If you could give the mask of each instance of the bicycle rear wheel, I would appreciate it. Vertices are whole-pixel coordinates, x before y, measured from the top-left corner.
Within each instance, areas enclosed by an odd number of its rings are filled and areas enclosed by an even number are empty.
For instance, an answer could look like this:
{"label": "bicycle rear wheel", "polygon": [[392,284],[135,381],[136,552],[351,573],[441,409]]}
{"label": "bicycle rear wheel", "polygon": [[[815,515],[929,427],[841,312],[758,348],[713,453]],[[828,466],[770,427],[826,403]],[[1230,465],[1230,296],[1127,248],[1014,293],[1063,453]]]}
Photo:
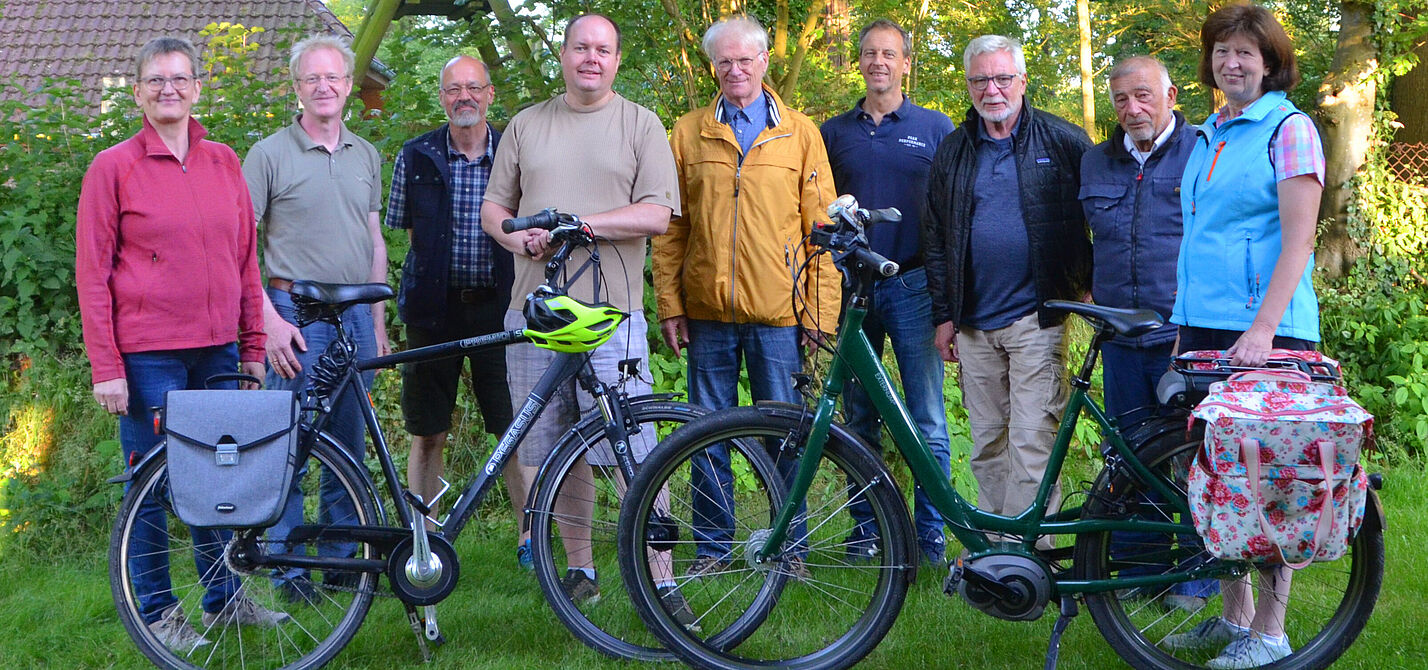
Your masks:
{"label": "bicycle rear wheel", "polygon": [[[176,518],[169,501],[166,456],[161,451],[138,471],[128,484],[111,537],[108,559],[112,595],[122,624],[141,652],[157,666],[165,668],[315,668],[327,662],[345,646],[360,627],[372,601],[376,574],[327,572],[320,578],[304,578],[301,592],[285,591],[274,581],[272,569],[247,566],[233,552],[243,544],[268,554],[283,552],[283,544],[266,540],[261,530],[210,532],[191,530]],[[298,483],[302,494],[303,523],[374,524],[381,522],[369,480],[338,452],[339,447],[324,435],[319,438],[306,462],[307,475]],[[297,551],[330,555],[355,549],[318,538]],[[320,488],[324,479],[338,496],[321,501]],[[322,519],[344,503],[349,511],[338,518]],[[370,547],[357,546],[357,557],[376,558]],[[190,625],[197,637],[174,633]],[[292,602],[288,594],[305,596]]]}
{"label": "bicycle rear wheel", "polygon": [[[674,658],[642,624],[619,580],[615,536],[620,506],[628,486],[614,462],[603,418],[597,413],[586,418],[562,439],[538,475],[529,512],[535,573],[545,598],[564,625],[583,643],[611,657],[639,660],[670,660]],[[631,418],[639,432],[630,434],[630,443],[640,439],[651,446],[677,428],[709,411],[683,402],[651,397],[629,399]],[[600,587],[598,596],[572,599],[561,585],[571,567],[593,568]]]}
{"label": "bicycle rear wheel", "polygon": [[[1346,555],[1338,561],[1314,563],[1293,573],[1284,627],[1293,653],[1273,667],[1312,670],[1328,667],[1355,640],[1372,613],[1383,580],[1384,547],[1376,493],[1369,491],[1369,510]],[[1225,648],[1224,642],[1188,649],[1172,638],[1224,613],[1224,600],[1215,581],[1199,592],[1206,598],[1203,608],[1193,612],[1163,605],[1171,586],[1126,593],[1087,594],[1087,607],[1105,639],[1126,662],[1137,668],[1202,669]],[[1076,541],[1074,570],[1079,579],[1108,579],[1123,575],[1146,574],[1147,567],[1166,573],[1204,565],[1213,560],[1192,532],[1181,535],[1138,535],[1127,544],[1124,534],[1109,533],[1082,534]],[[1101,518],[1134,518],[1178,522],[1180,515],[1143,494],[1147,488],[1123,471],[1113,478],[1103,471],[1084,509],[1086,516]],[[1197,434],[1188,439],[1183,430],[1157,436],[1136,450],[1142,462],[1184,496],[1189,464],[1202,443]],[[1247,574],[1254,585],[1256,603],[1275,596],[1270,589],[1261,589],[1253,565],[1226,565],[1226,573]]]}
{"label": "bicycle rear wheel", "polygon": [[[690,423],[660,445],[637,476],[620,518],[619,543],[621,568],[632,599],[650,630],[686,663],[705,668],[785,667],[790,668],[843,668],[857,662],[873,649],[891,627],[903,603],[915,565],[911,525],[906,508],[890,477],[871,453],[838,426],[831,434],[804,505],[793,521],[783,551],[763,562],[756,559],[785,495],[785,481],[792,476],[812,418],[801,407],[764,405],[726,409]],[[672,547],[673,584],[689,607],[683,617],[644,557],[663,547]],[[694,485],[690,474],[720,460],[727,449],[733,476],[729,488]],[[850,497],[865,501],[875,523],[860,530],[850,515]],[[714,522],[710,509],[732,508],[732,524]],[[696,537],[723,539],[724,543],[696,541]]]}

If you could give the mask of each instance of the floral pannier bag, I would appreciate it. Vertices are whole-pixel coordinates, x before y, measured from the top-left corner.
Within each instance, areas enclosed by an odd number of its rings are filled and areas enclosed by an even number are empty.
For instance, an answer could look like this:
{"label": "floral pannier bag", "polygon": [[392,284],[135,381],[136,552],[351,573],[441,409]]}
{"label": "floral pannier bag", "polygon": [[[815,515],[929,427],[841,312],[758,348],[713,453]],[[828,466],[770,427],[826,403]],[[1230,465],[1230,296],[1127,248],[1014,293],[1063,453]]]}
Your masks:
{"label": "floral pannier bag", "polygon": [[1336,384],[1310,380],[1309,376],[1296,370],[1261,370],[1238,373],[1211,385],[1209,395],[1193,410],[1193,417],[1205,421],[1205,443],[1189,469],[1188,498],[1196,528],[1211,553],[1218,558],[1303,567],[1314,561],[1333,561],[1343,556],[1364,515],[1368,479],[1359,464],[1360,452],[1371,432],[1372,416],[1348,396],[1344,388]]}

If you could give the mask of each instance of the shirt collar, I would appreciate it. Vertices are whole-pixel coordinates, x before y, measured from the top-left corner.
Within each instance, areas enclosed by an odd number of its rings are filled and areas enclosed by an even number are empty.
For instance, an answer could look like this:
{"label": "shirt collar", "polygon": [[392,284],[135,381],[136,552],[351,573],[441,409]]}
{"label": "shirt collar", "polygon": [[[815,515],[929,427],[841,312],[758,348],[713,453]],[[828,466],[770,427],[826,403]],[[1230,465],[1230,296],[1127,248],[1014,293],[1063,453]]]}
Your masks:
{"label": "shirt collar", "polygon": [[[157,131],[145,116],[143,117],[141,130],[139,134],[147,155],[173,155],[158,135]],[[188,120],[189,152],[192,152],[206,135],[208,131],[197,120],[190,116]]]}
{"label": "shirt collar", "polygon": [[[290,132],[303,151],[309,151],[314,149],[321,148],[326,152],[326,147],[310,137],[300,124],[302,113],[293,116],[293,121],[289,128]],[[338,144],[343,148],[350,147],[355,144],[355,136],[343,124]]]}
{"label": "shirt collar", "polygon": [[[726,98],[720,92],[715,109],[715,122],[728,124],[731,118],[735,118],[734,112],[744,111]],[[772,95],[766,90],[761,91],[760,100],[764,102],[766,113],[766,127],[775,128],[779,123],[780,116]],[[755,101],[750,107],[759,103]]]}
{"label": "shirt collar", "polygon": [[[494,160],[494,134],[488,122],[487,124],[486,146],[483,155],[471,162],[480,162],[484,159],[493,162]],[[457,158],[466,159],[464,154],[456,148],[452,142],[450,127],[449,123],[446,132],[446,148],[448,161]]]}
{"label": "shirt collar", "polygon": [[[904,94],[901,102],[898,107],[884,115],[884,118],[890,118],[899,120],[908,113],[912,105],[910,99]],[[871,115],[866,112],[863,107],[867,97],[863,97],[858,100],[854,107],[857,119],[871,119]]]}
{"label": "shirt collar", "polygon": [[1139,163],[1143,165],[1145,162],[1154,152],[1167,143],[1174,132],[1176,127],[1176,121],[1173,114],[1167,126],[1154,140],[1151,150],[1146,152],[1141,152],[1137,149],[1133,140],[1128,133],[1123,133],[1123,142],[1124,146],[1130,155]]}

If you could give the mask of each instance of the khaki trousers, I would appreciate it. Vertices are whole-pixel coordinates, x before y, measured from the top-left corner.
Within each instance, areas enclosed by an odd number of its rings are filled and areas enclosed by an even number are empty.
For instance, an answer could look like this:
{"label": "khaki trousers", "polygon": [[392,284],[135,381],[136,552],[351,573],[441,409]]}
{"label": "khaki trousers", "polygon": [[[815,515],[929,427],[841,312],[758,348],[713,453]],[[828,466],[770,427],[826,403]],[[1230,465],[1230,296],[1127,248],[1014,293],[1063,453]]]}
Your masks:
{"label": "khaki trousers", "polygon": [[[1031,506],[1044,475],[1061,415],[1067,403],[1063,342],[1064,326],[1039,328],[1035,311],[1004,328],[988,331],[960,328],[956,339],[964,406],[968,412],[973,443],[970,466],[979,486],[979,509],[1000,515],[1015,516]],[[1052,491],[1048,509],[1054,511],[1060,506],[1059,484]]]}

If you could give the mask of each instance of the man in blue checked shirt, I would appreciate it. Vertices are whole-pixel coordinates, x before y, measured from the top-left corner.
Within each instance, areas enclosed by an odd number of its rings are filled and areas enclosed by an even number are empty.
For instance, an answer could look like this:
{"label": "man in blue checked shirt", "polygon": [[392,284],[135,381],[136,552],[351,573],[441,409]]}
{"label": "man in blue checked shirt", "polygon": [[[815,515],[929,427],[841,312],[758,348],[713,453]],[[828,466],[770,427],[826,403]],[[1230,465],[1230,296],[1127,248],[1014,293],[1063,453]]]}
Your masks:
{"label": "man in blue checked shirt", "polygon": [[[398,303],[399,315],[406,324],[409,349],[501,331],[513,279],[513,257],[482,230],[480,212],[501,133],[487,122],[486,112],[495,95],[485,64],[464,54],[451,59],[442,70],[439,98],[450,122],[405,143],[395,162],[386,222],[389,227],[408,230],[411,245],[403,266]],[[469,360],[472,385],[487,431],[499,437],[512,421],[504,351],[499,348],[432,362],[403,365],[401,402],[406,430],[413,436],[408,469],[408,487],[428,501],[438,490],[443,469],[443,451],[450,428],[463,361]],[[511,495],[518,517],[524,496]]]}
{"label": "man in blue checked shirt", "polygon": [[[880,356],[886,339],[892,342],[908,408],[947,478],[950,471],[950,454],[943,395],[944,366],[933,342],[934,329],[920,234],[920,216],[933,156],[941,139],[953,131],[953,122],[943,113],[916,105],[903,94],[903,79],[910,68],[911,37],[900,25],[887,19],[877,19],[860,31],[858,67],[866,83],[866,95],[850,110],[823,123],[821,129],[838,193],[853,195],[864,208],[897,207],[902,213],[902,222],[873,225],[866,233],[873,249],[901,266],[899,275],[876,282],[863,330]],[[945,543],[942,517],[919,484],[914,493],[917,538],[924,560],[935,565],[944,562]],[[861,386],[851,385],[844,395],[849,425],[871,445],[879,447],[882,420]],[[847,541],[854,552],[878,531],[865,502],[857,501],[850,510],[859,524]]]}

